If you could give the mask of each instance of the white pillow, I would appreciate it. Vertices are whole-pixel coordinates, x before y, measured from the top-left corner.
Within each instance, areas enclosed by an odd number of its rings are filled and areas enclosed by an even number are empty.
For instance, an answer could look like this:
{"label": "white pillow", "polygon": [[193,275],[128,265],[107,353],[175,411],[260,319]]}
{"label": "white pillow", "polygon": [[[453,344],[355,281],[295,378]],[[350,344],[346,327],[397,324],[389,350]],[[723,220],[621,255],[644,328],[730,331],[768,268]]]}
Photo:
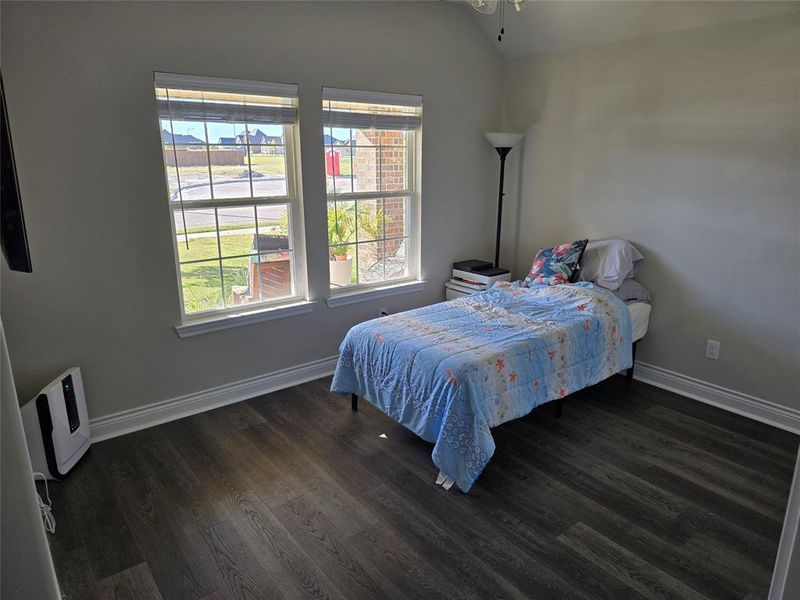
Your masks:
{"label": "white pillow", "polygon": [[635,262],[644,258],[630,242],[618,240],[606,240],[590,241],[587,245],[581,263],[581,280],[593,282],[610,290],[615,290],[619,288],[627,277],[632,276]]}

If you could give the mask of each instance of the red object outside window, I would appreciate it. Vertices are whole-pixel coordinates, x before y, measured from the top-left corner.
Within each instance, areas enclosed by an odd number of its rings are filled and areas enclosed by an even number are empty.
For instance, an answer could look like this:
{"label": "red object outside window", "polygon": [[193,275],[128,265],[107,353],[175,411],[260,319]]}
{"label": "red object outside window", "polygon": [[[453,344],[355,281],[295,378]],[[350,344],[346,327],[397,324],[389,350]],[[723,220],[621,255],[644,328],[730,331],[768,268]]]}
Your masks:
{"label": "red object outside window", "polygon": [[341,176],[340,167],[340,153],[336,151],[330,150],[326,152],[326,171],[327,175],[332,176]]}

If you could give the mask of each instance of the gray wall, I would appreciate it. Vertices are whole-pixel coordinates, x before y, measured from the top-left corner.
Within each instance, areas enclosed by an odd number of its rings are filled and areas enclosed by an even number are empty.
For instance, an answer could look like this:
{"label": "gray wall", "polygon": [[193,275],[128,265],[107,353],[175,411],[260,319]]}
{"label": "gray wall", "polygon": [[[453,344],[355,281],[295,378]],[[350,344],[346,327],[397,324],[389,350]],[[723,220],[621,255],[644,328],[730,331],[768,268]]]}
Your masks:
{"label": "gray wall", "polygon": [[2,509],[0,527],[0,554],[2,558],[2,570],[0,574],[0,596],[5,600],[54,600],[60,597],[49,548],[38,507],[29,458],[3,328],[0,323],[0,458],[0,505]]}
{"label": "gray wall", "polygon": [[[27,400],[54,376],[71,365],[81,365],[91,418],[104,415],[334,355],[347,329],[386,306],[393,312],[441,300],[453,260],[490,255],[492,203],[496,158],[482,131],[496,128],[501,111],[502,62],[466,9],[451,3],[118,3],[3,3],[2,65],[34,268],[32,277],[11,273],[3,266],[2,310],[21,400]],[[322,303],[313,313],[179,340],[172,328],[179,320],[178,294],[153,89],[153,70],[299,84],[303,182],[311,298],[327,296],[327,261],[320,88],[324,86],[420,94],[424,95],[422,274],[430,283],[423,292],[333,309]]]}
{"label": "gray wall", "polygon": [[[511,180],[520,183],[509,199],[507,222],[517,221],[518,229],[507,236],[506,256],[513,256],[516,275],[523,276],[538,248],[572,239],[616,237],[632,240],[647,258],[638,277],[655,295],[650,330],[638,353],[642,361],[800,410],[800,69],[800,15],[796,14],[695,29],[512,62],[507,64],[505,112],[508,125],[527,134],[524,144],[512,152]],[[722,342],[719,362],[703,358],[706,337]]]}

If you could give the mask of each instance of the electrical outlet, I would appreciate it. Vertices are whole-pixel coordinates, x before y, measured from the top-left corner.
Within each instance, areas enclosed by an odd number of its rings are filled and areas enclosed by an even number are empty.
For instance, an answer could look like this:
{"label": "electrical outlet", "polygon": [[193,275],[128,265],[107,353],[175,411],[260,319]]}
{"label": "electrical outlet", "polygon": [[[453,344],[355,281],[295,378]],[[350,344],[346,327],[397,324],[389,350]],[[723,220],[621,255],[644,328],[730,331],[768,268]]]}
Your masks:
{"label": "electrical outlet", "polygon": [[707,339],[706,347],[705,352],[705,357],[714,360],[719,360],[720,342],[715,340]]}
{"label": "electrical outlet", "polygon": [[389,312],[387,307],[380,307],[378,310],[378,317],[381,317],[388,316]]}

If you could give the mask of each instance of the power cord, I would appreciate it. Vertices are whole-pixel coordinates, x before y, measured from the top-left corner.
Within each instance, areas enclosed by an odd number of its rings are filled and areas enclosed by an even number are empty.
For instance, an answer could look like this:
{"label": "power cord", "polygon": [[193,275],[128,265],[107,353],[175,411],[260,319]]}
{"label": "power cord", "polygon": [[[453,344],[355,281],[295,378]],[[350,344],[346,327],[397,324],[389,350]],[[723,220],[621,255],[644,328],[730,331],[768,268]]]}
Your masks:
{"label": "power cord", "polygon": [[45,529],[51,534],[55,532],[56,523],[52,511],[52,503],[49,492],[46,476],[40,472],[33,472],[35,481],[37,476],[41,478],[45,485],[45,494],[47,501],[43,501],[42,497],[37,492],[38,504]]}

